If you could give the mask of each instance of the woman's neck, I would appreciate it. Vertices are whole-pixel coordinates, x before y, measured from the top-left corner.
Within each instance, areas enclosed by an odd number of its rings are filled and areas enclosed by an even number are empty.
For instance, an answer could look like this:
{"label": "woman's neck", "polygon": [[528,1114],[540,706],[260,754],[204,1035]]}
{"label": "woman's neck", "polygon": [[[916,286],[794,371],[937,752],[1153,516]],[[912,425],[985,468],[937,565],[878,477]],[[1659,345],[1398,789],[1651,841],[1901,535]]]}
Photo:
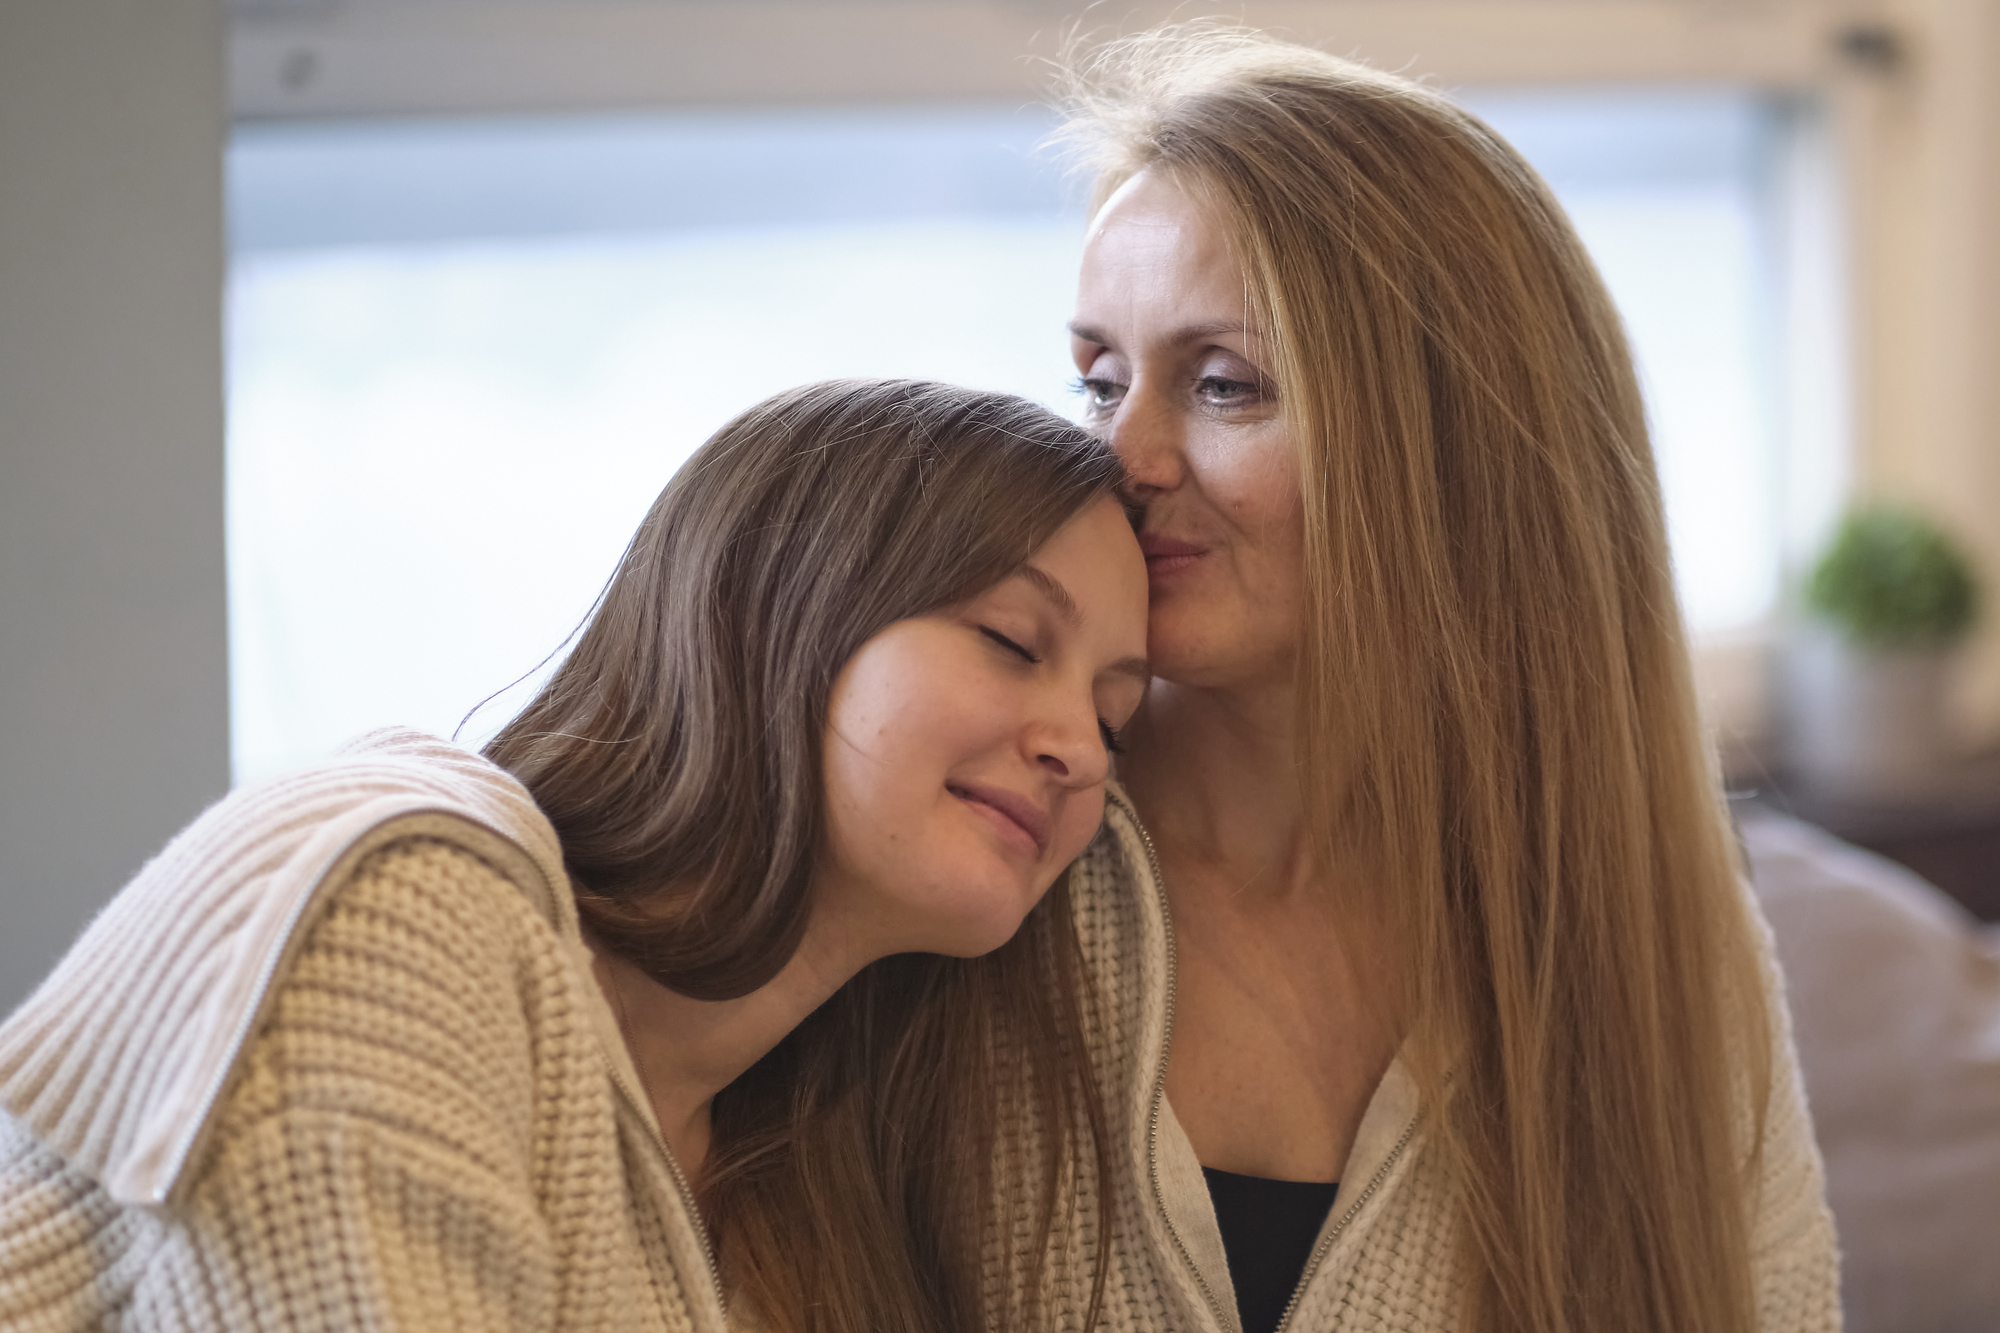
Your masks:
{"label": "woman's neck", "polygon": [[1238,883],[1260,883],[1276,891],[1289,890],[1313,879],[1314,852],[1299,775],[1297,692],[1287,684],[1242,691],[1193,688],[1155,680],[1129,741],[1119,775],[1156,839],[1170,850],[1171,859],[1189,859],[1228,870]]}
{"label": "woman's neck", "polygon": [[616,1015],[622,1036],[670,1151],[690,1177],[698,1180],[709,1151],[710,1106],[715,1095],[751,1067],[871,959],[848,959],[809,932],[798,951],[771,981],[744,996],[724,1001],[701,1001],[672,990],[588,935],[596,979]]}

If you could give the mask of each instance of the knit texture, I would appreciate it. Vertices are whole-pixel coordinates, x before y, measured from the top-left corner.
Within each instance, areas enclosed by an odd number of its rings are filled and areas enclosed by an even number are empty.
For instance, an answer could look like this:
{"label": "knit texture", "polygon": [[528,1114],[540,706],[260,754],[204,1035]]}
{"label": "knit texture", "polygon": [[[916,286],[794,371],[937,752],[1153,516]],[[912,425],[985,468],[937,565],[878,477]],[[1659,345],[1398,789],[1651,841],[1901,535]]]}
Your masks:
{"label": "knit texture", "polygon": [[[160,1080],[133,1042],[98,1041],[121,1054],[110,1063],[78,1051],[34,1051],[18,1034],[54,998],[89,1009],[93,996],[71,980],[0,1032],[0,1050],[11,1058],[0,1125],[0,1328],[11,1330],[651,1330],[716,1333],[724,1326],[702,1235],[648,1114],[619,1088],[614,1030],[570,917],[522,888],[523,860],[498,867],[442,822],[440,836],[395,836],[340,873],[284,952],[253,1035],[226,1061],[226,1092],[208,1114],[199,1152],[159,1205],[122,1197],[104,1183],[127,1159],[98,1145],[107,1135],[62,1133],[67,1119],[112,1126],[147,1117],[145,1087]],[[163,1000],[132,980],[181,974],[144,948],[148,924],[156,941],[214,938],[224,956],[212,966],[207,994],[245,996],[229,984],[230,922],[193,927],[167,911],[163,892],[137,920],[116,903],[85,941],[120,1009],[99,1020],[144,1028]],[[75,1114],[57,1115],[46,1097],[47,1068],[83,1063],[87,1072],[63,1079]],[[239,900],[194,882],[180,895],[185,915]],[[93,1094],[107,1086],[119,1090],[118,1106],[96,1105]],[[129,947],[103,948],[107,930]]]}
{"label": "knit texture", "polygon": [[[1071,875],[1074,911],[1094,999],[1090,1043],[1095,1072],[1109,1105],[1114,1177],[1106,1183],[1078,1177],[1077,1215],[1091,1216],[1098,1187],[1112,1192],[1108,1285],[1100,1329],[1113,1333],[1207,1330],[1232,1333],[1239,1327],[1212,1210],[1199,1186],[1199,1170],[1165,1103],[1161,1079],[1171,1020],[1171,929],[1142,832],[1128,804],[1114,791],[1103,830]],[[1329,1333],[1333,1330],[1449,1330],[1455,1328],[1466,1282],[1457,1250],[1453,1185],[1429,1146],[1408,1079],[1394,1066],[1369,1109],[1335,1207],[1286,1329],[1288,1333]],[[1773,1092],[1764,1132],[1761,1182],[1755,1206],[1753,1270],[1761,1328],[1769,1333],[1827,1333],[1840,1327],[1836,1247],[1819,1158],[1805,1106],[1782,988],[1767,932],[1761,938],[1773,1028]],[[1058,1240],[1069,1293],[1059,1307],[1057,1327],[1081,1329],[1082,1286],[1094,1257],[1090,1242],[1075,1233]],[[1016,1124],[1001,1145],[1020,1173],[1037,1151],[1033,1125]],[[1747,1105],[1739,1122],[1745,1144],[1754,1130]],[[991,1326],[1019,1326],[1005,1316]],[[1015,1247],[1031,1240],[1015,1232]]]}
{"label": "knit texture", "polygon": [[[187,832],[116,901],[0,1036],[0,1322],[8,1330],[634,1329],[718,1333],[724,1323],[699,1224],[686,1203],[587,965],[551,832],[507,776],[453,746],[400,735],[312,778],[230,799]],[[1072,875],[1072,899],[1086,973],[1088,1054],[1107,1103],[1111,1178],[1066,1163],[1047,1288],[1014,1290],[1019,1257],[1045,1243],[1034,1224],[1042,1132],[1020,1097],[1003,1105],[998,1226],[986,1273],[987,1328],[1028,1329],[1039,1306],[1057,1328],[1080,1329],[1099,1248],[1109,1260],[1100,1329],[1113,1333],[1236,1329],[1212,1213],[1160,1087],[1172,1005],[1170,927],[1136,819],[1115,794],[1104,830]],[[1288,1330],[1450,1329],[1461,1292],[1450,1192],[1394,1068],[1368,1110],[1350,1173]],[[1775,1333],[1838,1329],[1834,1243],[1775,967],[1770,968],[1777,1082],[1766,1131],[1754,1258],[1762,1327]],[[1095,1210],[1108,1195],[1111,1227],[1099,1235]]]}

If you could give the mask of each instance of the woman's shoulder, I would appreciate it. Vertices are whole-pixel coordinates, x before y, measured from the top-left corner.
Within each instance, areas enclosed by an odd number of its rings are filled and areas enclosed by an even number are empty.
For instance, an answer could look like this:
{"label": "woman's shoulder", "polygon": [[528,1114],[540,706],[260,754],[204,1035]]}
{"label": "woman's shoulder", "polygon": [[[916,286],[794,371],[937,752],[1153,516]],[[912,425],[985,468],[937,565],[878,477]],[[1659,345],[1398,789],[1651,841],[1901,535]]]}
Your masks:
{"label": "woman's shoulder", "polygon": [[[1756,961],[1762,1002],[1763,1027],[1744,1032],[1738,1041],[1764,1044],[1765,1054],[1749,1061],[1750,1067],[1768,1073],[1768,1080],[1740,1078],[1736,1123],[1740,1148],[1752,1150],[1757,1176],[1749,1182],[1752,1264],[1760,1327],[1777,1330],[1819,1330],[1839,1327],[1839,1255],[1832,1215],[1827,1205],[1824,1164],[1815,1137],[1793,1031],[1789,994],[1771,929],[1749,879],[1737,881]],[[1741,1096],[1743,1089],[1761,1087],[1763,1098]],[[1749,1051],[1738,1053],[1739,1066]]]}
{"label": "woman's shoulder", "polygon": [[355,975],[340,984],[355,994],[376,994],[423,977],[447,986],[452,976],[508,962],[535,931],[549,947],[577,933],[555,835],[517,783],[475,754],[413,732],[372,735],[333,762],[233,793],[185,830],[111,902],[32,997],[0,1027],[0,1106],[53,1150],[96,1179],[121,1203],[162,1204],[178,1194],[255,1037],[295,978],[314,932],[331,913],[350,907],[367,937],[340,956]]}

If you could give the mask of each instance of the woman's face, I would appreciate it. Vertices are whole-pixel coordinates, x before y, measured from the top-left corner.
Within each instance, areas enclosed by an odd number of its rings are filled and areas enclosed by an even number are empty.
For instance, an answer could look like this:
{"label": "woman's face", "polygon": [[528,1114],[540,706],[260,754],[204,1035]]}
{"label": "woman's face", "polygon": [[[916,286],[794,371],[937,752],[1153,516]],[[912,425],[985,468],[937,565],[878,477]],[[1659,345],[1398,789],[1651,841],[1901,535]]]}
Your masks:
{"label": "woman's face", "polygon": [[1062,869],[1082,851],[1101,821],[1110,739],[1136,709],[1145,689],[1146,571],[1123,508],[1107,497],[1068,521],[1018,572],[958,607],[893,623],[863,644],[845,664],[832,691],[825,754],[828,838],[815,883],[815,919],[836,921],[870,952],[924,951],[971,957],[1004,944]]}
{"label": "woman's face", "polygon": [[1214,217],[1167,179],[1143,172],[1114,194],[1096,218],[1086,241],[1071,343],[1086,401],[1086,424],[1109,439],[1130,470],[1130,494],[1146,509],[1142,532],[1151,596],[1148,650],[1155,673],[1178,684],[1228,689],[1289,686],[1303,604],[1303,515],[1297,466],[1260,335],[1250,324],[1244,273]]}

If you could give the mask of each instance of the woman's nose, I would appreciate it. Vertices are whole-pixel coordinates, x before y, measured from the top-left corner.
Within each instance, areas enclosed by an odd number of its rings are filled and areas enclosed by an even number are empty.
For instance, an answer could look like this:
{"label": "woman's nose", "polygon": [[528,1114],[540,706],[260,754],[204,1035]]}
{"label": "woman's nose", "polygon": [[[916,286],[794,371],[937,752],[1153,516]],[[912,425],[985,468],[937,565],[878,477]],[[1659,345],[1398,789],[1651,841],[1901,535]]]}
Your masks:
{"label": "woman's nose", "polygon": [[1135,386],[1128,394],[1111,421],[1107,439],[1126,466],[1127,476],[1126,488],[1132,497],[1141,500],[1175,489],[1182,481],[1185,463],[1183,422],[1159,396]]}

